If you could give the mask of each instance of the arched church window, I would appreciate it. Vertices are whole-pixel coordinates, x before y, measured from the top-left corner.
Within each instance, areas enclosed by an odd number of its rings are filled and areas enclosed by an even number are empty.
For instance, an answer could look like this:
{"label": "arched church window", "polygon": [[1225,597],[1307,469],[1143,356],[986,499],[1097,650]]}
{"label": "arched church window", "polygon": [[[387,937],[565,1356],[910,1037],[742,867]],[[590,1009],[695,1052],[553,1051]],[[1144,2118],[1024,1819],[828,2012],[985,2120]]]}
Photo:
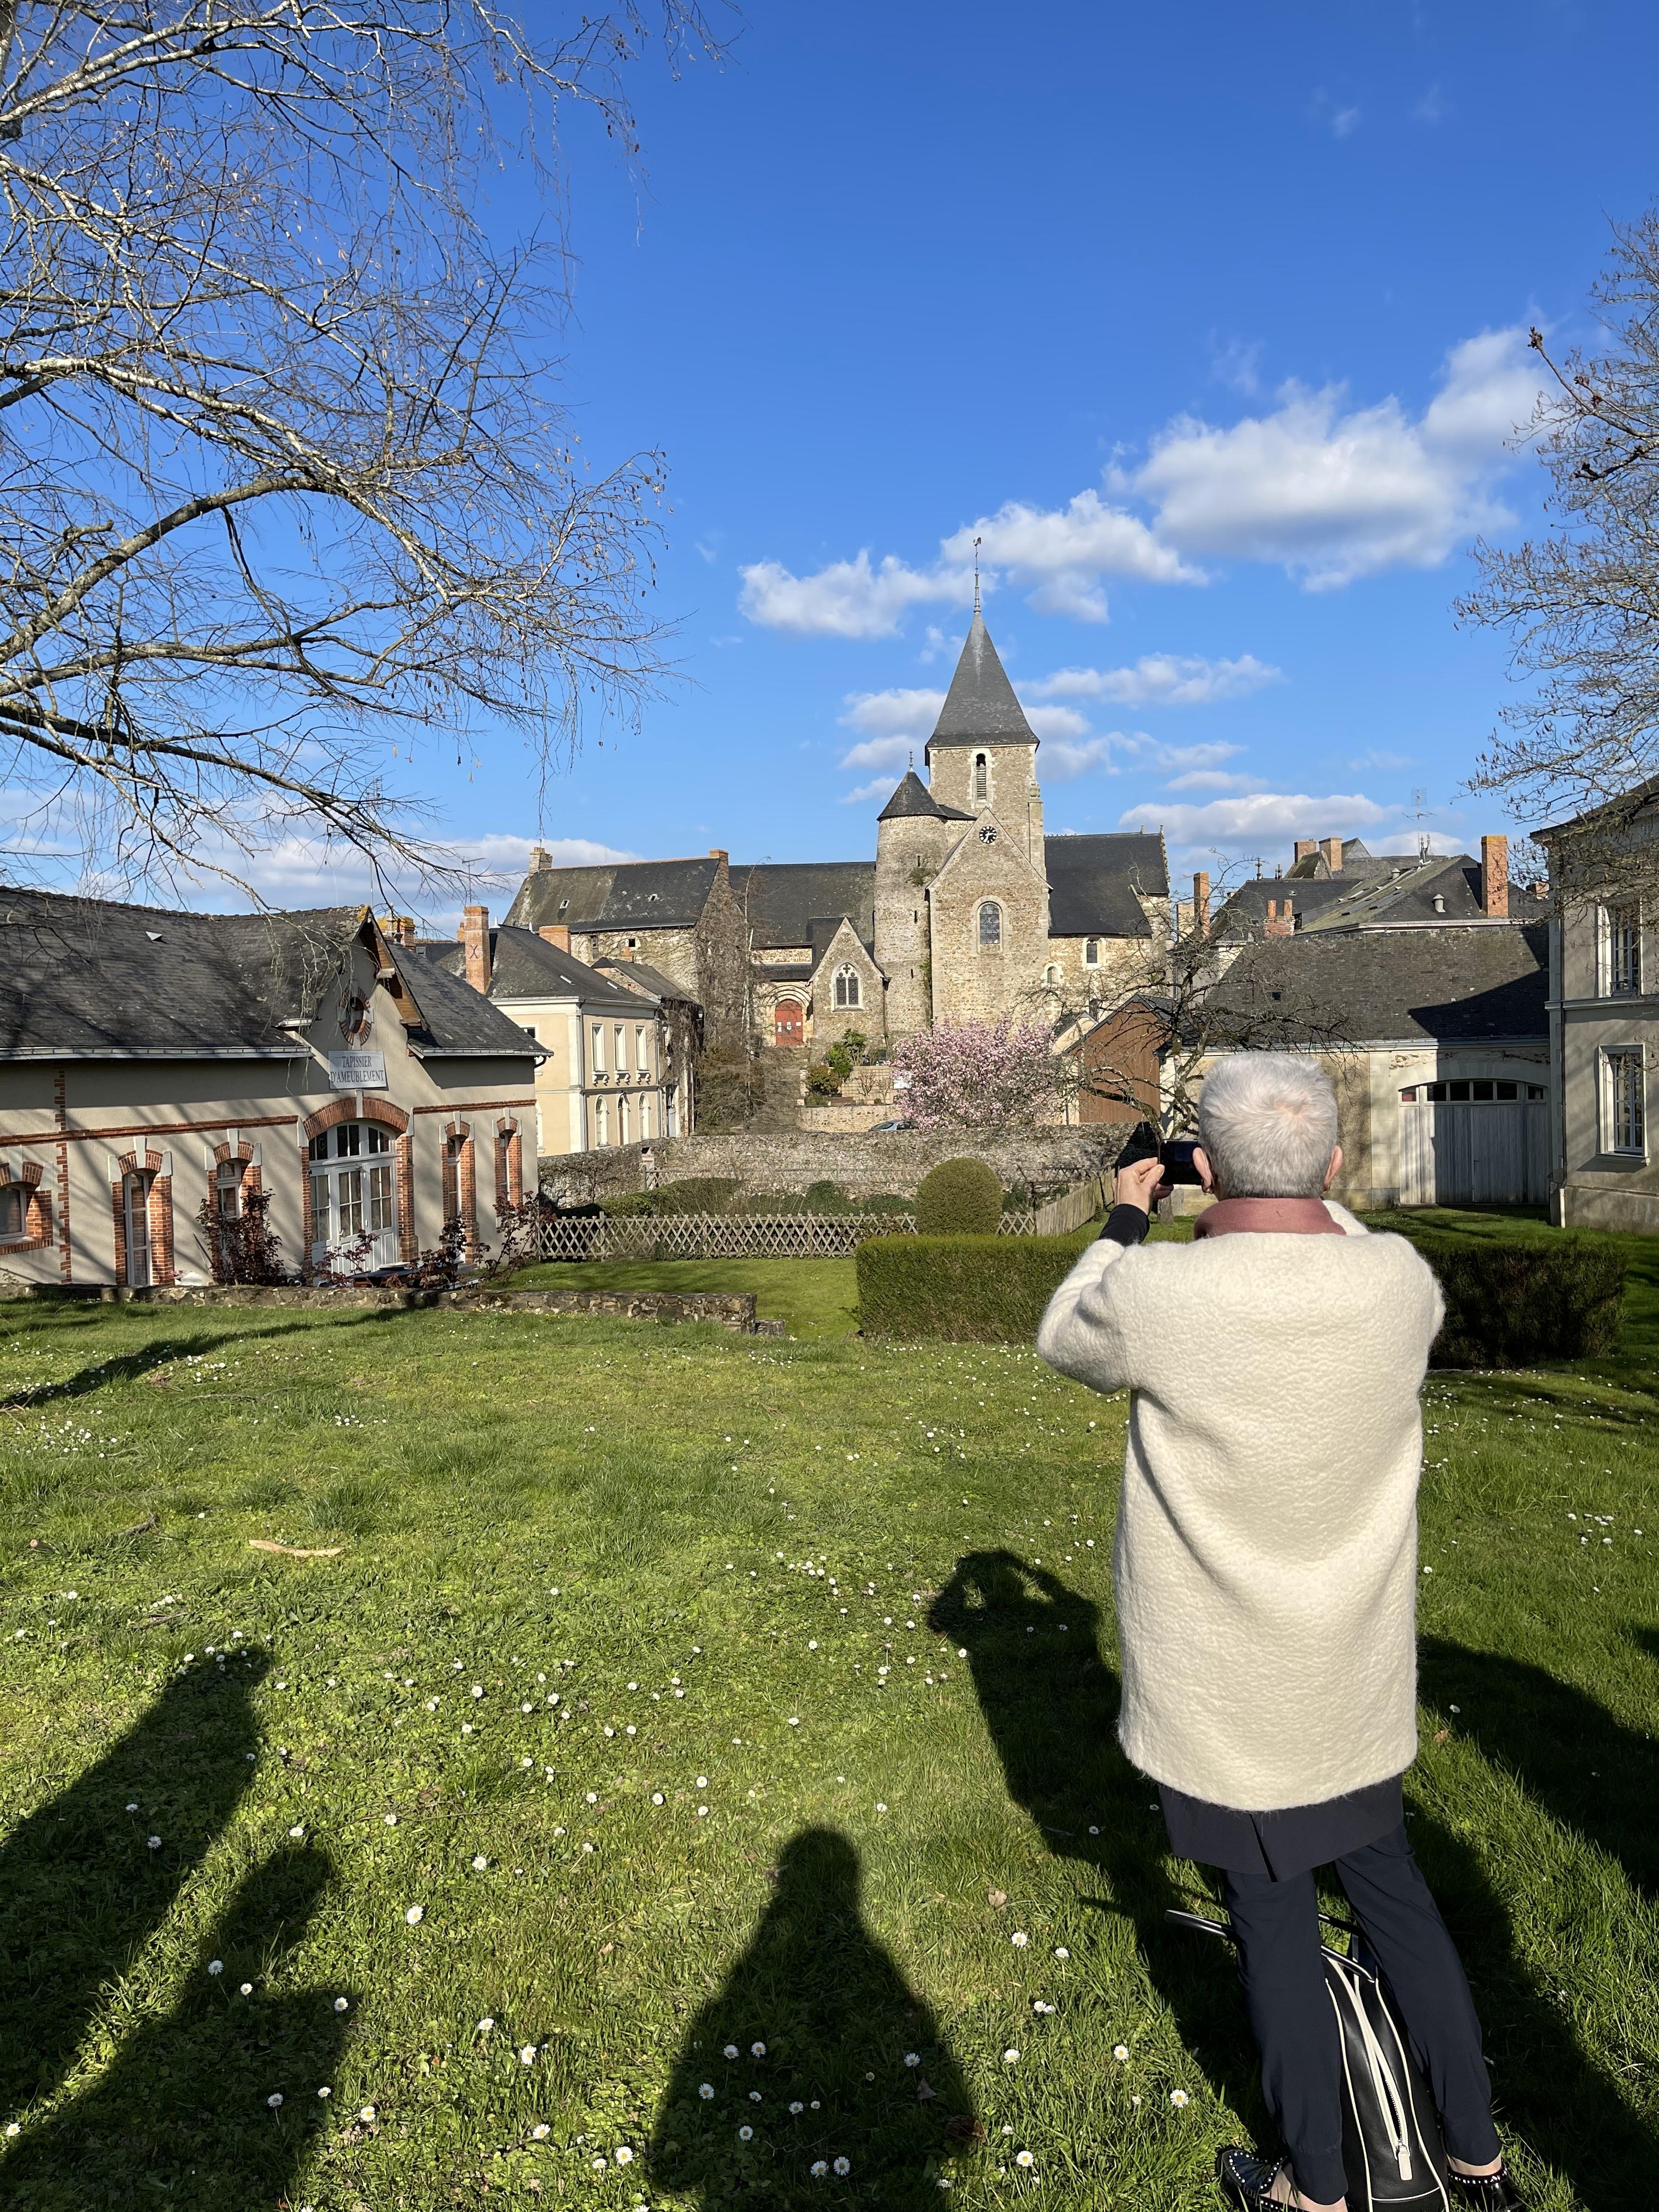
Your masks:
{"label": "arched church window", "polygon": [[976,801],[986,801],[988,796],[988,766],[987,754],[981,752],[975,755],[973,796]]}
{"label": "arched church window", "polygon": [[978,915],[978,939],[981,948],[1000,948],[1002,939],[1002,913],[1000,904],[993,901],[987,901],[981,905]]}
{"label": "arched church window", "polygon": [[834,988],[835,1004],[837,1008],[858,1008],[861,1003],[860,979],[857,970],[849,965],[842,967],[836,971]]}
{"label": "arched church window", "polygon": [[1046,986],[1050,988],[1057,988],[1060,981],[1060,972],[1058,965],[1051,963],[1045,969],[1044,979]]}
{"label": "arched church window", "polygon": [[1097,938],[1090,938],[1085,940],[1085,965],[1094,966],[1099,965],[1100,953],[1100,940]]}

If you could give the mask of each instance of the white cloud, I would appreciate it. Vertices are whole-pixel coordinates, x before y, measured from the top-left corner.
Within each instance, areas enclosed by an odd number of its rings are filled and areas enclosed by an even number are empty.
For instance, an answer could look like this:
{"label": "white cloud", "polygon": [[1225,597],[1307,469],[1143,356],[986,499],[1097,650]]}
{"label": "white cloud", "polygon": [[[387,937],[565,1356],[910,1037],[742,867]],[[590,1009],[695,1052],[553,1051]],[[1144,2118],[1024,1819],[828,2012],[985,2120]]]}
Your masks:
{"label": "white cloud", "polygon": [[1174,777],[1165,787],[1173,791],[1204,789],[1237,793],[1259,792],[1265,788],[1260,778],[1215,769],[1195,769]]}
{"label": "white cloud", "polygon": [[777,562],[763,562],[741,568],[740,612],[757,624],[804,634],[866,639],[894,635],[908,608],[921,603],[970,604],[973,585],[971,568],[917,570],[891,555],[873,568],[866,549],[854,560],[833,562],[809,575],[798,577]]}
{"label": "white cloud", "polygon": [[848,805],[861,804],[879,797],[884,800],[891,794],[894,787],[893,777],[890,775],[874,778],[843,795],[841,803]]}
{"label": "white cloud", "polygon": [[[849,693],[845,702],[848,711],[840,718],[843,725],[874,738],[926,738],[935,726],[946,694],[942,690],[926,688],[896,688],[873,693]],[[874,764],[879,756],[860,746],[843,760],[842,766]]]}
{"label": "white cloud", "polygon": [[1264,347],[1260,340],[1246,342],[1236,337],[1223,343],[1211,336],[1211,374],[1212,379],[1250,398],[1261,390],[1261,361]]}
{"label": "white cloud", "polygon": [[1131,828],[1156,815],[1163,822],[1167,836],[1182,844],[1229,846],[1270,854],[1289,846],[1297,836],[1352,835],[1398,821],[1400,809],[1378,804],[1361,793],[1314,796],[1258,792],[1223,797],[1203,804],[1145,805],[1124,812],[1120,826]]}
{"label": "white cloud", "polygon": [[1236,744],[1219,741],[1178,747],[1159,744],[1151,748],[1152,758],[1158,766],[1188,772],[1214,768],[1237,756],[1243,749]]}
{"label": "white cloud", "polygon": [[1048,746],[1052,741],[1082,737],[1087,732],[1089,726],[1085,717],[1071,708],[1060,706],[1027,705],[1025,708],[1026,718],[1036,735]]}
{"label": "white cloud", "polygon": [[878,769],[897,770],[904,765],[908,754],[914,751],[914,744],[908,737],[901,736],[869,739],[853,747],[841,758],[840,766],[844,769]]}
{"label": "white cloud", "polygon": [[1042,773],[1046,781],[1054,782],[1071,780],[1093,769],[1111,775],[1121,772],[1112,757],[1120,742],[1115,735],[1093,735],[1080,744],[1060,738],[1046,744],[1042,757]]}
{"label": "white cloud", "polygon": [[1063,669],[1026,687],[1030,696],[1042,698],[1099,698],[1126,705],[1190,706],[1243,696],[1282,679],[1282,672],[1248,653],[1233,659],[1209,660],[1200,657],[1164,654],[1144,655],[1133,665],[1103,670],[1084,667]]}
{"label": "white cloud", "polygon": [[[228,854],[227,864],[264,902],[275,908],[337,905],[364,902],[381,907],[389,896],[360,854],[318,840],[290,836],[252,858]],[[520,835],[492,834],[447,843],[435,849],[441,864],[464,868],[478,898],[504,909],[529,866],[533,839]],[[423,927],[442,934],[459,919],[459,906],[449,903],[453,893],[439,891],[442,904],[424,908],[421,885],[394,876],[392,889],[400,908],[414,911]],[[544,840],[555,866],[585,866],[635,859],[640,856],[584,837]],[[203,878],[195,905],[204,910],[239,909],[246,903],[233,884]]]}
{"label": "white cloud", "polygon": [[1107,601],[1097,580],[1106,574],[1166,584],[1204,582],[1202,572],[1187,564],[1170,544],[1159,543],[1145,522],[1122,508],[1108,505],[1093,489],[1085,489],[1061,509],[1045,511],[1018,501],[1006,502],[995,514],[978,520],[942,542],[945,558],[967,561],[978,538],[983,562],[1006,570],[1015,584],[1030,586],[1030,603],[1039,611],[1102,623],[1108,618]]}
{"label": "white cloud", "polygon": [[1346,766],[1352,770],[1401,771],[1414,765],[1413,757],[1383,750],[1371,749],[1364,754],[1347,762]]}
{"label": "white cloud", "polygon": [[1334,586],[1390,566],[1434,566],[1467,534],[1510,520],[1491,489],[1508,439],[1532,414],[1538,384],[1518,328],[1483,333],[1455,347],[1444,363],[1441,390],[1416,421],[1393,396],[1371,407],[1345,411],[1343,388],[1287,386],[1275,411],[1219,428],[1189,416],[1171,422],[1137,471],[1115,473],[1113,482],[1153,501],[1159,538],[1184,550],[1279,563],[1314,589]]}
{"label": "white cloud", "polygon": [[1441,86],[1437,82],[1431,84],[1410,111],[1413,118],[1430,125],[1438,125],[1449,113],[1449,106]]}
{"label": "white cloud", "polygon": [[1310,106],[1310,117],[1316,124],[1328,130],[1334,137],[1341,140],[1352,134],[1360,121],[1360,111],[1358,106],[1340,106],[1328,92],[1322,89],[1315,94]]}

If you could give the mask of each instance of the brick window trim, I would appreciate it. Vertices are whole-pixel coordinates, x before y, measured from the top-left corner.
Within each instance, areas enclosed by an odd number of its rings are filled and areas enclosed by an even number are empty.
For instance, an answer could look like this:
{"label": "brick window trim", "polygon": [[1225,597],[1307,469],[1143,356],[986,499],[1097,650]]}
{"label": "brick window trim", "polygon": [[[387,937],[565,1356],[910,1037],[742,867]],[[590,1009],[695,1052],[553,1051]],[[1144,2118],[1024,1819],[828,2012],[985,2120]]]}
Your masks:
{"label": "brick window trim", "polygon": [[476,1147],[470,1122],[455,1116],[441,1124],[441,1140],[447,1151],[451,1140],[460,1139],[457,1167],[458,1192],[465,1249],[469,1257],[476,1257],[480,1249],[477,1224],[477,1179]]}
{"label": "brick window trim", "polygon": [[127,1253],[125,1227],[125,1184],[129,1176],[147,1176],[146,1201],[152,1283],[159,1286],[171,1286],[175,1281],[174,1226],[171,1175],[162,1172],[164,1154],[147,1150],[140,1156],[136,1150],[116,1157],[117,1176],[111,1181],[111,1188],[116,1279],[120,1285],[127,1282]]}
{"label": "brick window trim", "polygon": [[347,1121],[369,1121],[380,1124],[401,1135],[408,1131],[410,1116],[404,1109],[368,1092],[360,1095],[347,1093],[305,1118],[301,1125],[306,1143],[328,1129]]}
{"label": "brick window trim", "polygon": [[524,1203],[522,1139],[519,1120],[511,1115],[497,1117],[495,1167],[496,1209],[498,1217],[510,1207],[517,1207]]}
{"label": "brick window trim", "polygon": [[27,1192],[24,1231],[18,1237],[0,1240],[0,1254],[21,1254],[51,1248],[56,1242],[52,1195],[39,1189],[44,1171],[45,1162],[33,1161],[23,1163],[5,1176],[6,1183],[21,1187]]}
{"label": "brick window trim", "polygon": [[214,1167],[207,1177],[209,1201],[216,1212],[221,1212],[218,1170],[234,1164],[240,1166],[240,1188],[244,1199],[263,1194],[262,1170],[255,1160],[256,1147],[252,1140],[243,1137],[233,1146],[228,1139],[218,1142],[212,1147]]}

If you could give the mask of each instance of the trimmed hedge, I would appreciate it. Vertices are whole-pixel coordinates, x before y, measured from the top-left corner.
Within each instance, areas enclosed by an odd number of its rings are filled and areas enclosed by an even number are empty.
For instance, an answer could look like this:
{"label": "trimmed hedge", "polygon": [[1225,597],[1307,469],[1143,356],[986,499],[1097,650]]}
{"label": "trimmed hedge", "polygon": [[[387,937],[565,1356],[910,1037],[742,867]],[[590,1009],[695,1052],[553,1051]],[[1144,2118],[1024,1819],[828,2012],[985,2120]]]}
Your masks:
{"label": "trimmed hedge", "polygon": [[987,1164],[968,1156],[940,1162],[922,1178],[916,1190],[915,1207],[917,1231],[924,1237],[989,1235],[994,1233],[1002,1213],[1004,1193],[999,1177]]}
{"label": "trimmed hedge", "polygon": [[1439,1278],[1446,1304],[1446,1319],[1430,1355],[1434,1368],[1521,1368],[1544,1361],[1595,1356],[1612,1349],[1619,1333],[1627,1268],[1626,1254],[1613,1243],[1562,1231],[1541,1231],[1535,1239],[1465,1236],[1394,1216],[1372,1226],[1406,1236]]}
{"label": "trimmed hedge", "polygon": [[[1612,1349],[1619,1331],[1626,1270],[1626,1255],[1613,1243],[1564,1231],[1532,1239],[1488,1239],[1422,1227],[1394,1217],[1375,1226],[1406,1235],[1434,1269],[1445,1295],[1447,1318],[1430,1358],[1435,1368],[1517,1368],[1547,1360],[1591,1357]],[[1092,1228],[1060,1237],[880,1237],[863,1243],[856,1256],[861,1334],[905,1340],[1031,1341],[1049,1297],[1097,1231]]]}
{"label": "trimmed hedge", "polygon": [[864,1335],[896,1338],[912,1342],[934,1337],[962,1341],[1032,1341],[1048,1299],[1096,1233],[1091,1230],[1060,1237],[927,1236],[876,1237],[861,1243],[856,1255],[860,1328]]}

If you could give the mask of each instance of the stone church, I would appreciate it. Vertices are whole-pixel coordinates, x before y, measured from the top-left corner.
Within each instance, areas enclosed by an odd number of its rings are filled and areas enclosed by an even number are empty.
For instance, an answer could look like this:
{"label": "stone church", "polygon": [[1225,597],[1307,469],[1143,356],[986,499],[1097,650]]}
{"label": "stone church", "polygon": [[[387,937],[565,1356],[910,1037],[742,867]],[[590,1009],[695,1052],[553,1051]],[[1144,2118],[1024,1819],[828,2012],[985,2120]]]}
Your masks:
{"label": "stone church", "polygon": [[507,921],[536,930],[581,960],[646,963],[702,1003],[708,1048],[826,1046],[852,1030],[881,1043],[944,1023],[1012,1015],[1054,1019],[1109,1006],[1138,980],[1170,928],[1167,862],[1162,834],[1046,835],[1034,733],[977,609],[925,756],[927,781],[908,769],[878,817],[875,860],[733,866],[721,848],[702,858],[562,868],[538,848]]}

